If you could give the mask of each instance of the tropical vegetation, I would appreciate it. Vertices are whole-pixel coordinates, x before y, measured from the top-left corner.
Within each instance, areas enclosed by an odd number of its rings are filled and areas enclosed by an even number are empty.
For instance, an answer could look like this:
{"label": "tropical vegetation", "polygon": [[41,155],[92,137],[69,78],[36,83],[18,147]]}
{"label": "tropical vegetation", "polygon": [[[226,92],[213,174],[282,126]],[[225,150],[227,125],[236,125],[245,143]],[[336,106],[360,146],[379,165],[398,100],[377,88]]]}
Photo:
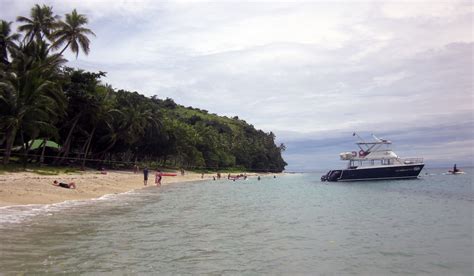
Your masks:
{"label": "tropical vegetation", "polygon": [[[136,92],[115,89],[101,81],[106,72],[90,72],[65,66],[67,61],[63,55],[67,49],[77,56],[81,53],[88,54],[90,50],[90,37],[95,35],[87,26],[88,18],[75,10],[64,16],[65,20],[53,13],[53,7],[36,5],[31,10],[30,17],[18,16],[18,34],[12,30],[12,22],[0,20],[0,142],[4,165],[14,162],[36,162],[54,165],[69,165],[85,167],[99,167],[105,164],[112,165],[150,164],[166,167],[220,170],[235,168],[247,170],[281,172],[286,164],[281,155],[285,148],[283,144],[275,145],[275,134],[262,132],[238,117],[230,118],[209,113],[205,110],[179,105],[169,98],[147,97]],[[53,141],[62,146],[58,148],[47,148],[47,141]],[[43,140],[43,146],[31,148],[33,141]]]}

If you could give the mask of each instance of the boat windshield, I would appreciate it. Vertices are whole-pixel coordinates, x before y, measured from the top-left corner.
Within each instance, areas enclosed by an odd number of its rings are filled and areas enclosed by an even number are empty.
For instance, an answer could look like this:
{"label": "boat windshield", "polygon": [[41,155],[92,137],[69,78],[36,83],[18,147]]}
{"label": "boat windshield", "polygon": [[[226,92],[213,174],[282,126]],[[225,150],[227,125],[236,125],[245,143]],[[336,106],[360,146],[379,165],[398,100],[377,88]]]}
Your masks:
{"label": "boat windshield", "polygon": [[371,166],[382,166],[402,164],[402,162],[398,159],[390,159],[370,160],[365,160],[362,159],[358,160],[350,160],[348,168],[368,167]]}
{"label": "boat windshield", "polygon": [[384,140],[384,142],[360,142],[356,143],[360,149],[364,151],[365,152],[386,151],[391,151],[391,144],[393,144],[389,141]]}

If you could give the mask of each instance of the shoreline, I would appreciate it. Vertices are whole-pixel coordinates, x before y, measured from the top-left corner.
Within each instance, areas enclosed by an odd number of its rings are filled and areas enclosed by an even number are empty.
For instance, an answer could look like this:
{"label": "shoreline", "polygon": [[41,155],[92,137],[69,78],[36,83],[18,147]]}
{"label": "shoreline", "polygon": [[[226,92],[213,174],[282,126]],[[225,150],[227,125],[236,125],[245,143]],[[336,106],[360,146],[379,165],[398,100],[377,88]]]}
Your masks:
{"label": "shoreline", "polygon": [[[16,206],[23,205],[51,204],[60,203],[71,200],[81,200],[96,199],[106,195],[119,194],[148,187],[155,187],[154,178],[154,171],[150,171],[148,179],[148,185],[144,187],[142,171],[136,174],[131,171],[107,171],[107,175],[97,171],[90,170],[82,172],[68,173],[53,175],[42,175],[30,172],[20,172],[6,173],[0,176],[0,207]],[[162,179],[162,186],[178,183],[182,183],[198,181],[212,180],[216,173],[206,174],[202,178],[200,173],[188,172],[183,176],[178,171],[176,176],[164,176]],[[75,182],[77,189],[67,189],[51,185],[55,179],[60,182]],[[249,173],[241,172],[250,177],[262,176],[279,175],[272,173]],[[223,173],[221,179],[226,179],[226,173]]]}

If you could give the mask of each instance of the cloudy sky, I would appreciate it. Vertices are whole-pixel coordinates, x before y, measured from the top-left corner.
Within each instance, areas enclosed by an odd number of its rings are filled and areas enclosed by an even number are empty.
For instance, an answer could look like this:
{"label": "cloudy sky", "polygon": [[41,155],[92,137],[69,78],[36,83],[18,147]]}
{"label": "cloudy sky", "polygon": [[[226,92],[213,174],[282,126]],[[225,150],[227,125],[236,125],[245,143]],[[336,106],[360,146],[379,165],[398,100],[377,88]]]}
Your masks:
{"label": "cloudy sky", "polygon": [[[237,116],[265,131],[274,131],[279,141],[286,144],[285,160],[289,163],[287,170],[316,170],[345,165],[338,161],[339,152],[354,149],[352,133],[356,131],[368,139],[371,133],[393,140],[398,155],[424,157],[428,166],[450,165],[456,162],[465,166],[473,164],[474,149],[473,54],[473,19],[474,7],[471,1],[154,1],[141,0],[131,1],[58,1],[39,2],[53,6],[55,13],[63,14],[75,8],[90,18],[90,28],[98,35],[92,39],[90,56],[68,56],[71,66],[108,73],[105,81],[115,87],[162,98],[171,97],[179,104],[205,109],[220,115]],[[39,1],[1,0],[0,18],[13,21],[17,15],[28,15],[30,8]]]}

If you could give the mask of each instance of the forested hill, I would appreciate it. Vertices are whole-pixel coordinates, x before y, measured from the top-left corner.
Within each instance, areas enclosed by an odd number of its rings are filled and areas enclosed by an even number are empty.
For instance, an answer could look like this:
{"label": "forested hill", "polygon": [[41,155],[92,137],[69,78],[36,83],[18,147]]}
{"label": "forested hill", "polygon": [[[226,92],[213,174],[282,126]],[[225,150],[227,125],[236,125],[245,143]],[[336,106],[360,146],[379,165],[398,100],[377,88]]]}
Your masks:
{"label": "forested hill", "polygon": [[[70,150],[74,152],[83,152],[89,148],[88,158],[97,159],[111,158],[117,160],[129,162],[140,161],[155,161],[162,165],[190,168],[222,169],[239,167],[247,170],[281,172],[286,165],[281,155],[285,145],[275,146],[275,134],[261,131],[237,117],[229,118],[208,113],[208,111],[176,104],[172,99],[160,99],[156,96],[149,98],[136,92],[120,90],[116,91],[110,87],[102,85],[99,80],[103,73],[93,73],[66,69],[63,90],[68,102],[66,115],[58,124],[60,130],[60,143],[75,145]],[[77,119],[77,124],[71,136],[71,141],[65,141]]]}
{"label": "forested hill", "polygon": [[[63,146],[55,158],[45,158],[53,163],[69,163],[72,159],[77,163],[86,160],[84,164],[95,167],[102,160],[124,163],[152,163],[160,166],[207,169],[212,170],[231,168],[237,168],[253,171],[281,172],[286,165],[280,153],[286,148],[283,144],[275,146],[275,134],[262,132],[238,117],[230,118],[209,113],[208,111],[176,104],[172,99],[159,99],[156,95],[150,98],[138,93],[114,89],[110,86],[101,83],[100,78],[104,76],[103,72],[95,73],[67,68],[62,69],[60,80],[63,91],[60,95],[59,112],[50,127],[43,130],[29,131],[25,128],[22,133],[24,141],[41,138],[54,141]],[[41,117],[32,117],[33,121],[40,125]],[[21,144],[20,138],[15,144]]]}
{"label": "forested hill", "polygon": [[106,74],[102,72],[87,72],[67,67],[63,53],[68,49],[77,56],[81,52],[87,55],[90,49],[89,37],[95,35],[87,26],[88,18],[74,9],[62,17],[55,14],[50,6],[36,4],[31,10],[29,17],[17,16],[18,34],[12,29],[13,23],[0,19],[0,142],[4,165],[9,164],[12,155],[17,162],[19,156],[26,165],[27,160],[55,164],[75,163],[84,166],[99,166],[105,162],[112,164],[132,164],[139,163],[151,165],[219,170],[229,168],[237,168],[247,170],[281,172],[286,164],[281,156],[285,145],[275,146],[275,134],[264,132],[237,118],[228,118],[211,114],[204,110],[178,105],[171,99],[148,98],[136,92],[116,90],[100,81]]}

